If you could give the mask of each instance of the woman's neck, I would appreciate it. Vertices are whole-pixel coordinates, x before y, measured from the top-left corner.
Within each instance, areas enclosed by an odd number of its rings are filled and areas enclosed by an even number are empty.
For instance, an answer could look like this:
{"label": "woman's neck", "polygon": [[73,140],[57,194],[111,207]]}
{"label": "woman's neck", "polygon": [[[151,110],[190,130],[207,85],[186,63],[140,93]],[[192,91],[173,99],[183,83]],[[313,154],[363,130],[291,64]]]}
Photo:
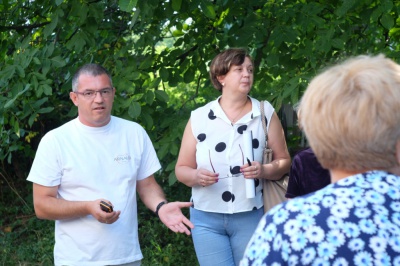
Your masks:
{"label": "woman's neck", "polygon": [[331,169],[329,170],[331,178],[331,183],[334,183],[340,180],[348,177],[351,176],[361,173],[366,172],[364,171],[355,171],[345,170],[335,169]]}
{"label": "woman's neck", "polygon": [[227,117],[231,122],[233,124],[237,122],[239,120],[247,113],[249,107],[248,106],[249,100],[247,96],[246,97],[246,98],[237,99],[237,100],[230,99],[226,97],[221,97],[219,101],[219,103],[222,109]]}

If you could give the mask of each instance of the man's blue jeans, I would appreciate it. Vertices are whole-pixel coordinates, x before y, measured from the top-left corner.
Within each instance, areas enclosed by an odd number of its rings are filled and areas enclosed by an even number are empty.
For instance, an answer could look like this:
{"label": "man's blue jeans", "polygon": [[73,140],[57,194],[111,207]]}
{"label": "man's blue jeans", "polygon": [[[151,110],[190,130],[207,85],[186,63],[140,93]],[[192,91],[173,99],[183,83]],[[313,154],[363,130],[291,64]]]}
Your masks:
{"label": "man's blue jeans", "polygon": [[244,254],[245,249],[263,214],[263,208],[251,211],[232,214],[227,214],[207,212],[197,210],[192,207],[190,210],[190,221],[196,226],[192,230],[192,236],[197,257],[201,266],[207,266],[222,265],[227,266],[238,265]]}

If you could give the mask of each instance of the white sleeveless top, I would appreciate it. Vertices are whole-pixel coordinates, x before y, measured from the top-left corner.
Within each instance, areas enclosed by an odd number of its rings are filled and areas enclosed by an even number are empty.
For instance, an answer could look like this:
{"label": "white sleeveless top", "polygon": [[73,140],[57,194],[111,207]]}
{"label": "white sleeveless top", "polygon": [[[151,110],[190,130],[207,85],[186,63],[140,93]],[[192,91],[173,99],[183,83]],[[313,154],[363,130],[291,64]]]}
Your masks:
{"label": "white sleeveless top", "polygon": [[[262,185],[259,179],[255,179],[256,193],[255,197],[249,199],[246,197],[245,180],[242,174],[240,174],[240,166],[247,163],[243,149],[243,131],[248,130],[252,130],[253,142],[254,161],[262,162],[262,153],[265,143],[265,137],[261,119],[260,102],[253,98],[249,97],[252,103],[252,110],[233,125],[227,117],[219,104],[219,98],[191,112],[191,124],[193,135],[197,141],[196,148],[196,155],[197,169],[203,168],[219,174],[219,181],[213,185],[205,187],[199,186],[192,187],[192,195],[193,207],[199,210],[210,212],[225,213],[229,214],[248,211],[261,208],[263,206],[262,195]],[[265,115],[268,128],[274,109],[270,103],[264,102]]]}

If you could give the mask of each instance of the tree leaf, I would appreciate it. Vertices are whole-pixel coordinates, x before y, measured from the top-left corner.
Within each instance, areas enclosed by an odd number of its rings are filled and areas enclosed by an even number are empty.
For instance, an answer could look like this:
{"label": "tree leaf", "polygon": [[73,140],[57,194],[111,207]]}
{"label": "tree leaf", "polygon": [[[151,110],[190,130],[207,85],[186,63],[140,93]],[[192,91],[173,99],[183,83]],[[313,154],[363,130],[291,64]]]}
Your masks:
{"label": "tree leaf", "polygon": [[119,0],[119,6],[122,11],[128,12],[132,12],[133,10],[133,8],[135,8],[137,4],[138,0]]}
{"label": "tree leaf", "polygon": [[56,27],[58,22],[58,16],[55,12],[51,17],[51,20],[49,24],[45,27],[43,31],[44,37],[47,37],[51,35]]}
{"label": "tree leaf", "polygon": [[175,30],[172,32],[172,36],[177,37],[185,35],[183,34],[185,33],[181,30]]}
{"label": "tree leaf", "polygon": [[3,79],[3,82],[10,79],[14,74],[16,70],[16,66],[12,65],[7,65],[4,70],[0,71],[0,77],[2,81]]}
{"label": "tree leaf", "polygon": [[183,0],[171,0],[172,9],[175,11],[179,11],[181,7],[182,1]]}
{"label": "tree leaf", "polygon": [[195,69],[191,68],[188,68],[184,74],[184,79],[183,79],[185,83],[188,83],[193,82],[195,74]]}
{"label": "tree leaf", "polygon": [[31,108],[36,109],[40,107],[41,105],[47,101],[48,101],[48,98],[46,97],[42,97],[44,98],[39,99],[31,105]]}
{"label": "tree leaf", "polygon": [[13,129],[15,134],[19,137],[20,137],[20,129],[18,121],[14,121]]}
{"label": "tree leaf", "polygon": [[52,87],[47,84],[42,84],[41,86],[45,95],[50,96],[48,95],[52,95]]}
{"label": "tree leaf", "polygon": [[385,28],[389,30],[393,27],[394,23],[394,20],[392,16],[388,13],[384,13],[381,18],[380,20],[382,24]]}
{"label": "tree leaf", "polygon": [[139,103],[135,101],[136,102],[132,102],[128,109],[128,113],[131,118],[135,119],[140,115],[141,111],[141,107]]}
{"label": "tree leaf", "polygon": [[169,71],[164,67],[163,67],[159,70],[159,74],[162,80],[164,81],[168,81],[169,75]]}
{"label": "tree leaf", "polygon": [[42,108],[37,111],[37,113],[42,113],[40,114],[48,113],[54,110],[54,107],[44,107],[46,108]]}
{"label": "tree leaf", "polygon": [[30,84],[26,84],[24,90],[21,91],[16,94],[15,97],[6,102],[5,106],[4,104],[4,109],[8,109],[9,108],[13,105],[17,98],[21,96],[23,94],[29,89],[31,85]]}
{"label": "tree leaf", "polygon": [[82,32],[78,32],[72,37],[70,41],[67,42],[67,48],[71,50],[75,50],[76,53],[80,53],[85,45],[86,43],[86,34]]}
{"label": "tree leaf", "polygon": [[200,3],[200,5],[201,9],[205,16],[206,16],[211,19],[215,19],[216,18],[216,14],[213,6],[210,1],[202,0]]}
{"label": "tree leaf", "polygon": [[28,121],[29,128],[30,126],[31,128],[37,116],[37,113],[32,113],[29,118]]}
{"label": "tree leaf", "polygon": [[150,105],[154,102],[155,96],[153,91],[149,90],[147,91],[146,91],[145,95],[145,99],[146,103]]}
{"label": "tree leaf", "polygon": [[155,93],[156,98],[161,101],[166,102],[168,102],[169,98],[168,94],[165,91],[161,90],[156,90]]}
{"label": "tree leaf", "polygon": [[340,17],[344,16],[356,3],[356,0],[347,0],[343,1],[341,6],[340,7],[336,9],[335,13]]}
{"label": "tree leaf", "polygon": [[54,67],[60,68],[65,66],[66,63],[61,56],[56,56],[50,59]]}

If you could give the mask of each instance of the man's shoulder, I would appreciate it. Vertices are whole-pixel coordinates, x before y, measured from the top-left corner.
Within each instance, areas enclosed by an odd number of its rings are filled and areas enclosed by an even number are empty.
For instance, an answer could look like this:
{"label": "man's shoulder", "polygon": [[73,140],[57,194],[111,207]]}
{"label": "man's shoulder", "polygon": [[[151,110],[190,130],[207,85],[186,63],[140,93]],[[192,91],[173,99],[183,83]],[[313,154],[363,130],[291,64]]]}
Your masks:
{"label": "man's shoulder", "polygon": [[75,118],[53,129],[49,130],[46,134],[47,135],[54,135],[63,134],[67,131],[72,130],[72,129],[74,126],[75,120],[78,118]]}
{"label": "man's shoulder", "polygon": [[111,116],[111,118],[114,124],[115,123],[116,123],[128,126],[136,126],[141,127],[141,125],[134,121],[133,121],[123,118],[115,116]]}
{"label": "man's shoulder", "polygon": [[133,121],[118,117],[114,116],[112,116],[112,123],[114,123],[117,128],[125,128],[129,130],[144,131],[146,130],[138,123]]}

